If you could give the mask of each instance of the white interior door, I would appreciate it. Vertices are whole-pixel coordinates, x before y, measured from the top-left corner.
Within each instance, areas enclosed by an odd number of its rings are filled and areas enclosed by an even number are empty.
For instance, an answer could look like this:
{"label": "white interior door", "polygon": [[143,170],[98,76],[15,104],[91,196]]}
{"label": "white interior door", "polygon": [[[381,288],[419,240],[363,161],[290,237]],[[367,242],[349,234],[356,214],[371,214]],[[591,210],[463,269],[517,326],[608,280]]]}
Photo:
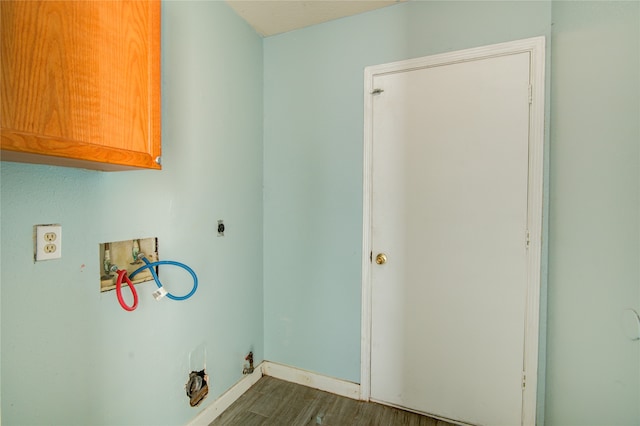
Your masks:
{"label": "white interior door", "polygon": [[[370,399],[469,424],[515,425],[523,422],[523,377],[526,372],[525,341],[528,320],[530,227],[530,148],[531,52],[509,53],[373,75],[372,105],[371,284]],[[386,263],[376,264],[378,253],[386,254]]]}

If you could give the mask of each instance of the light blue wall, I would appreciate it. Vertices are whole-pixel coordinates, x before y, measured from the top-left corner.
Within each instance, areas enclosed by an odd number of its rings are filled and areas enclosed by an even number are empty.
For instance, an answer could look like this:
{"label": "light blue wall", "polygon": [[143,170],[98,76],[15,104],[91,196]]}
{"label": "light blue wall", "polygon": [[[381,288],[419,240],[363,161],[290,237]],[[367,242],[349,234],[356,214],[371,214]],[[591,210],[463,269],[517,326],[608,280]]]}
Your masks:
{"label": "light blue wall", "polygon": [[[168,2],[162,4],[163,171],[107,173],[1,162],[2,425],[128,425],[183,425],[241,377],[244,356],[252,347],[259,362],[263,358],[262,259],[262,40],[223,2]],[[200,288],[188,302],[153,301],[153,284],[139,285],[140,307],[130,314],[119,307],[114,292],[99,294],[99,243],[146,236],[158,236],[161,258],[185,261],[199,274]],[[189,371],[189,352],[206,346],[207,368],[213,382],[210,394],[201,407],[190,408],[184,389]],[[63,259],[33,264],[32,225],[59,222],[63,228]],[[227,226],[226,237],[217,238],[217,219],[224,219]],[[164,276],[179,275],[165,269]]]}
{"label": "light blue wall", "polygon": [[[525,2],[413,2],[260,40],[223,2],[172,2],[163,3],[163,172],[103,173],[53,167],[0,163],[2,424],[184,424],[202,409],[190,409],[184,392],[189,352],[205,344],[213,388],[205,405],[239,379],[243,355],[252,346],[256,356],[357,382],[360,378],[360,286],[362,178],[363,68],[369,65],[539,35],[551,36],[551,93],[547,90],[551,124],[549,186],[549,342],[541,344],[541,361],[547,360],[547,425],[640,424],[640,356],[637,345],[623,340],[617,320],[620,309],[640,302],[640,127],[639,3]],[[156,302],[148,296],[154,285],[140,285],[141,304],[134,314],[121,311],[113,293],[98,294],[98,243],[138,236],[159,236],[161,257],[187,261],[200,275],[201,288],[188,302]],[[32,263],[32,225],[51,222],[63,224],[63,260]],[[124,209],[118,204],[127,188],[143,191]],[[228,225],[227,237],[215,238],[215,222],[222,217]]]}
{"label": "light blue wall", "polygon": [[[553,67],[547,67],[547,130],[554,128],[552,137],[547,136],[546,222],[549,226],[548,265],[548,313],[542,305],[540,358],[542,371],[548,362],[547,378],[540,377],[538,417],[550,425],[613,424],[640,425],[640,357],[638,344],[623,340],[619,319],[622,308],[640,305],[640,129],[639,15],[637,2],[532,2],[421,2],[417,1],[265,39],[264,218],[265,355],[269,359],[358,382],[360,370],[360,293],[363,83],[364,66],[538,35],[548,36],[547,51]],[[547,315],[549,334],[548,348],[544,339]],[[544,413],[545,389],[548,412]]]}
{"label": "light blue wall", "polygon": [[640,2],[563,2],[553,4],[553,23],[551,133],[550,207],[548,356],[547,387],[547,425],[640,425],[640,344],[626,339],[622,332],[620,316],[623,309],[640,307]]}
{"label": "light blue wall", "polygon": [[363,70],[367,66],[454,50],[542,35],[550,36],[551,4],[547,2],[434,2],[411,2],[265,39],[264,90],[264,158],[264,227],[265,357],[269,359],[359,383],[360,374],[363,115]]}

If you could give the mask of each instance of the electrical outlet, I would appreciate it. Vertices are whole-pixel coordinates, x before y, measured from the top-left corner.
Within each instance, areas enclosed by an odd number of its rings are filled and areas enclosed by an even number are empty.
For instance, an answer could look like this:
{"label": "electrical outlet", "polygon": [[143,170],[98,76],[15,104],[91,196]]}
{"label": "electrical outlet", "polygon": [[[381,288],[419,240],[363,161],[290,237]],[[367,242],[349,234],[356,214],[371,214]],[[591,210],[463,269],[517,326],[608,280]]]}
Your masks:
{"label": "electrical outlet", "polygon": [[56,259],[61,258],[62,241],[61,234],[61,225],[36,225],[35,254],[35,260],[38,261]]}

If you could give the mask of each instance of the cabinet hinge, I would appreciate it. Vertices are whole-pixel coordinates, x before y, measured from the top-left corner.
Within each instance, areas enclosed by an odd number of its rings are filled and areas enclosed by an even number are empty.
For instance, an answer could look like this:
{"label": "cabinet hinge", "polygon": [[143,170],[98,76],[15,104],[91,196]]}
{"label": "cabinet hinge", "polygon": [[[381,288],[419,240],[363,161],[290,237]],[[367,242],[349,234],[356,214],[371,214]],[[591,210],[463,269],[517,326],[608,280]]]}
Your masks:
{"label": "cabinet hinge", "polygon": [[531,84],[529,84],[528,89],[528,103],[531,104],[532,104],[533,96],[533,88]]}
{"label": "cabinet hinge", "polygon": [[370,261],[372,264],[372,251],[370,251]]}
{"label": "cabinet hinge", "polygon": [[526,230],[525,237],[525,248],[528,249],[529,249],[531,240],[530,239],[530,231],[528,230]]}
{"label": "cabinet hinge", "polygon": [[521,386],[522,384],[522,390],[524,390],[526,386],[526,375],[523,371],[522,376],[522,381]]}

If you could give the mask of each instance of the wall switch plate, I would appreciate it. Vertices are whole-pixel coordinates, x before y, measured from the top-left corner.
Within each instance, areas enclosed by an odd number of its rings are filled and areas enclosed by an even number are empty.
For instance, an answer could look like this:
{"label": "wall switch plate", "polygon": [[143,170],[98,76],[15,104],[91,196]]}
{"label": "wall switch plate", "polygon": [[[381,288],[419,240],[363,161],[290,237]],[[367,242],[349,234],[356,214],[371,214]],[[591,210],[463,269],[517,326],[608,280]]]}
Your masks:
{"label": "wall switch plate", "polygon": [[38,261],[57,259],[61,258],[62,241],[61,230],[61,225],[55,225],[36,225],[35,252],[35,260]]}

